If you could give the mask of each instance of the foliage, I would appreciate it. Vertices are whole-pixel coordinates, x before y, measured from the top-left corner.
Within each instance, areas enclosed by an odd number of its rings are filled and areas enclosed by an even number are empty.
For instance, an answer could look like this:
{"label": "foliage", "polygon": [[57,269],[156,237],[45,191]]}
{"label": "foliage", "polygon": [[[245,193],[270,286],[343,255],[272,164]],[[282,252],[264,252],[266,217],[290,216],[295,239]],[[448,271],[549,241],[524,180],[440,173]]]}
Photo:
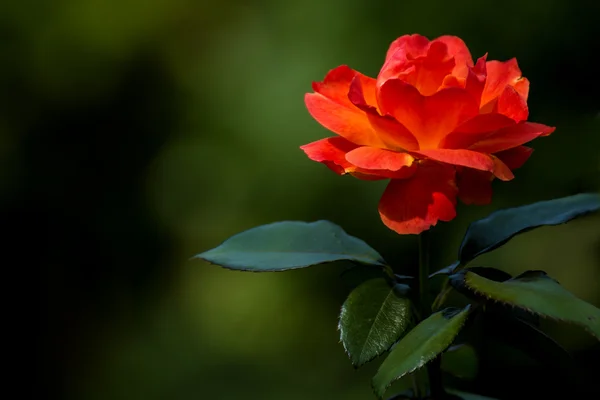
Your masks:
{"label": "foliage", "polygon": [[[373,390],[381,399],[391,383],[407,375],[414,374],[425,365],[439,365],[440,357],[469,327],[468,320],[485,320],[487,336],[495,336],[527,351],[546,362],[569,365],[569,357],[560,346],[537,327],[539,321],[528,313],[580,325],[600,339],[600,310],[570,293],[542,271],[527,271],[515,277],[495,268],[473,267],[463,268],[463,264],[478,255],[500,247],[515,235],[541,226],[561,224],[580,216],[600,209],[600,195],[583,194],[500,211],[470,225],[461,246],[459,262],[432,275],[449,274],[447,292],[453,287],[473,302],[461,308],[450,307],[429,315],[421,315],[412,304],[424,300],[415,296],[423,282],[401,275],[395,275],[380,254],[361,240],[351,236],[327,220],[313,223],[282,222],[251,229],[233,237],[215,249],[200,254],[196,257],[227,268],[255,272],[278,271],[343,260],[362,264],[346,272],[366,277],[363,282],[355,286],[342,306],[339,323],[341,340],[352,363],[358,367],[389,350],[389,352],[373,379]],[[450,389],[446,393],[465,399],[485,397]],[[431,391],[442,382],[434,382],[435,376],[430,374]],[[371,269],[375,273],[369,274],[359,268]],[[418,395],[418,386],[410,393]],[[511,333],[502,334],[510,327]]]}

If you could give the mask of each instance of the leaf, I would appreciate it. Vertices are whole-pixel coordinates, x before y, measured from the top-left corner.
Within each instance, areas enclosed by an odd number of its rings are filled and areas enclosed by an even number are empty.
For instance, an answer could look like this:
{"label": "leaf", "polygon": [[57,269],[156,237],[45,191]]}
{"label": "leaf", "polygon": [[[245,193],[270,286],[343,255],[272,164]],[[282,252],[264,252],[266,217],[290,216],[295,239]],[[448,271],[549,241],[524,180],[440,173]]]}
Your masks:
{"label": "leaf", "polygon": [[496,399],[489,397],[479,395],[465,392],[453,389],[446,388],[446,391],[451,394],[455,395],[464,400],[496,400]]}
{"label": "leaf", "polygon": [[[511,278],[511,275],[503,271],[494,268],[484,267],[471,267],[470,270],[476,272],[485,277],[498,281],[503,281]],[[438,294],[434,300],[431,307],[432,311],[437,311],[443,304],[453,289],[448,279],[446,279],[442,285]],[[458,262],[438,271],[430,276],[430,278],[439,274],[452,274],[455,268],[458,266]]]}
{"label": "leaf", "polygon": [[557,282],[548,276],[542,271],[528,271],[512,279],[502,282],[493,281],[476,274],[467,268],[451,276],[449,281],[457,289],[467,289],[480,296],[527,310],[540,315],[580,325],[600,339],[600,309],[580,299],[565,289]]}
{"label": "leaf", "polygon": [[441,364],[442,370],[458,378],[471,380],[476,377],[478,370],[478,358],[475,349],[471,346],[464,344],[452,346],[442,355]]}
{"label": "leaf", "polygon": [[448,308],[433,314],[419,324],[397,343],[380,367],[372,382],[373,388],[377,396],[381,398],[392,382],[421,367],[448,348],[464,324],[470,311],[470,304],[463,309]]}
{"label": "leaf", "polygon": [[460,261],[456,261],[456,262],[435,272],[430,274],[428,278],[432,278],[439,275],[449,275],[453,273],[460,265]]}
{"label": "leaf", "polygon": [[413,399],[414,397],[414,393],[413,389],[408,389],[391,397],[386,400],[406,400]]}
{"label": "leaf", "polygon": [[534,325],[518,317],[514,317],[505,310],[487,307],[483,316],[484,328],[484,335],[487,337],[493,337],[518,349],[543,365],[554,368],[562,371],[562,377],[573,379],[572,374],[576,366],[572,357],[566,349],[549,336]]}
{"label": "leaf", "polygon": [[296,221],[283,221],[257,227],[232,236],[216,248],[194,256],[225,268],[257,272],[278,271],[300,268],[318,264],[344,260],[385,267],[385,263],[380,254],[358,238],[349,235],[340,227],[328,221],[323,220],[309,223]]}
{"label": "leaf", "polygon": [[341,341],[354,366],[358,367],[373,359],[389,349],[405,332],[411,323],[412,319],[410,299],[403,297],[409,286],[398,284],[391,285],[385,280],[380,278],[370,280],[362,284],[352,291],[342,306],[339,323]]}
{"label": "leaf", "polygon": [[349,290],[353,290],[360,285],[365,282],[372,279],[381,278],[385,279],[391,282],[396,282],[403,283],[412,280],[413,278],[409,276],[395,275],[391,267],[375,268],[370,265],[360,264],[351,262],[347,262],[348,265],[343,269],[340,275],[342,282],[346,285]]}
{"label": "leaf", "polygon": [[465,265],[479,255],[493,250],[507,242],[516,235],[538,227],[562,224],[582,215],[596,211],[600,209],[600,194],[585,193],[558,199],[539,202],[524,206],[496,211],[485,218],[475,222],[470,225],[462,242],[459,252],[459,260],[461,265]]}

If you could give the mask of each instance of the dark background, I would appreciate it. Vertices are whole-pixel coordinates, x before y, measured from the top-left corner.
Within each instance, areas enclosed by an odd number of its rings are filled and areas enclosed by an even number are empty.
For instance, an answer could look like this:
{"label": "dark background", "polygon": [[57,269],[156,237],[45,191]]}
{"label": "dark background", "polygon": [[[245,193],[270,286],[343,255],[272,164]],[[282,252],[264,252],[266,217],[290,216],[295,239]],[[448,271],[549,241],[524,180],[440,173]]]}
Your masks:
{"label": "dark background", "polygon": [[[493,204],[483,207],[459,207],[456,221],[436,227],[433,234],[435,268],[452,262],[467,224],[495,209],[599,189],[600,121],[597,52],[599,6],[594,1],[568,0],[483,2],[479,1],[267,0],[260,1],[128,0],[22,0],[0,4],[0,197],[6,242],[6,292],[16,291],[9,306],[24,321],[15,334],[33,335],[34,353],[26,362],[37,366],[22,394],[36,392],[36,398],[85,399],[373,399],[368,382],[379,364],[378,360],[354,372],[337,339],[336,316],[348,290],[338,281],[339,267],[329,266],[277,274],[247,274],[228,271],[188,258],[247,228],[275,221],[329,219],[370,243],[403,271],[415,267],[416,237],[395,235],[380,223],[376,206],[385,184],[340,177],[306,158],[297,147],[330,134],[309,117],[302,100],[312,80],[321,80],[327,71],[343,63],[375,77],[390,42],[401,34],[420,33],[432,38],[451,33],[463,38],[476,58],[489,51],[489,60],[515,58],[531,83],[529,119],[558,127],[552,136],[535,141],[535,154],[510,183],[495,183]],[[600,306],[599,216],[521,235],[505,247],[476,261],[478,265],[496,266],[514,274],[530,269],[544,269],[581,298]],[[510,351],[496,351],[480,361],[480,374],[474,384],[477,391],[502,398],[525,398],[536,392],[578,395],[594,388],[600,359],[597,342],[581,329],[548,322],[546,330],[576,355],[589,386],[574,384],[559,373],[544,376],[544,367],[525,360],[518,369],[510,364],[522,360]],[[515,395],[520,386],[527,395]]]}

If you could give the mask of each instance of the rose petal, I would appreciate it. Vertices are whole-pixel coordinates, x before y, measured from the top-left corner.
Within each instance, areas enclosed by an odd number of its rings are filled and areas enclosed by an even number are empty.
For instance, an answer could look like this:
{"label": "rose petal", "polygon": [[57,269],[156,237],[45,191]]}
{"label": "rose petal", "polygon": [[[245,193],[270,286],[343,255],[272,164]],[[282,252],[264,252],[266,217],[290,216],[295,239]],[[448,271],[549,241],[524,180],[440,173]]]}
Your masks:
{"label": "rose petal", "polygon": [[451,73],[455,66],[455,61],[448,53],[447,47],[443,42],[431,42],[426,56],[415,60],[415,71],[403,80],[417,88],[422,95],[427,96],[434,94],[439,89],[443,82],[445,77]]}
{"label": "rose petal", "polygon": [[527,120],[528,116],[528,108],[526,100],[517,92],[515,88],[511,86],[507,86],[499,97],[496,106],[496,112],[507,116],[518,122]]}
{"label": "rose petal", "polygon": [[520,146],[513,148],[496,153],[495,154],[496,158],[497,157],[503,162],[512,170],[518,169],[526,162],[533,152],[532,148],[524,146]]}
{"label": "rose petal", "polygon": [[451,73],[455,66],[455,61],[453,57],[448,54],[448,48],[446,44],[441,41],[433,41],[428,46],[425,52],[420,47],[418,55],[406,53],[406,49],[402,47],[387,59],[378,76],[377,83],[380,88],[388,79],[399,79],[417,88],[421,94],[428,96],[434,93],[439,89],[443,82],[445,77]]}
{"label": "rose petal", "polygon": [[528,122],[522,122],[503,128],[486,135],[469,146],[470,150],[487,153],[495,153],[522,145],[540,136],[547,136],[553,132],[556,128],[536,123]]}
{"label": "rose petal", "polygon": [[411,176],[416,171],[416,165],[413,165],[414,159],[410,154],[369,147],[360,147],[347,153],[345,157],[348,162],[360,168],[362,172],[380,176],[384,176],[388,178],[401,179]]}
{"label": "rose petal", "polygon": [[487,75],[487,71],[486,64],[487,54],[483,55],[485,56],[480,57],[474,67],[469,67],[467,73],[465,88],[471,95],[475,100],[479,104],[480,104],[483,91],[485,87]]}
{"label": "rose petal", "polygon": [[451,166],[435,165],[423,165],[419,166],[414,176],[408,179],[393,179],[388,185],[379,203],[379,210],[381,218],[385,225],[399,234],[418,234],[437,224],[437,220],[446,221],[451,221],[456,215],[455,207],[457,190],[454,180],[455,172]]}
{"label": "rose petal", "polygon": [[505,62],[495,61],[488,61],[486,66],[487,70],[487,76],[486,83],[481,100],[481,108],[483,109],[490,106],[488,105],[498,98],[507,86],[518,86],[519,94],[527,101],[528,89],[528,81],[526,84],[520,82],[522,74],[515,58],[513,58]]}
{"label": "rose petal", "polygon": [[459,78],[453,75],[447,75],[444,79],[439,89],[452,88],[450,87],[461,88],[465,88],[466,80],[463,78]]}
{"label": "rose petal", "polygon": [[352,105],[348,98],[348,93],[350,85],[355,76],[360,73],[345,65],[342,65],[329,71],[322,82],[313,82],[312,87],[314,91],[339,104],[349,107]]}
{"label": "rose petal", "polygon": [[451,74],[463,78],[467,76],[468,67],[473,66],[473,60],[470,52],[463,40],[455,36],[445,35],[434,40],[433,42],[440,42],[446,45],[449,56],[454,57],[455,62],[455,66]]}
{"label": "rose petal", "polygon": [[527,101],[529,92],[530,83],[528,79],[524,77],[522,77],[519,79],[512,85],[522,98],[526,101]]}
{"label": "rose petal", "polygon": [[381,116],[372,112],[368,112],[367,116],[371,125],[385,145],[387,149],[399,151],[414,150],[419,149],[419,145],[417,140],[414,136],[408,129],[391,117],[387,116]]}
{"label": "rose petal", "polygon": [[415,88],[400,80],[394,79],[386,82],[379,91],[379,104],[383,113],[390,114],[410,131],[418,140],[420,149],[427,149],[436,148],[441,140],[463,122],[478,114],[478,108],[476,103],[470,95],[464,89],[452,88],[443,89],[431,96],[424,96]]}
{"label": "rose petal", "polygon": [[439,148],[460,149],[467,148],[474,143],[486,138],[496,131],[500,129],[515,125],[515,121],[509,117],[495,113],[488,114],[479,114],[460,125],[451,133],[446,136],[439,144]]}
{"label": "rose petal", "polygon": [[316,93],[305,94],[305,103],[310,114],[324,127],[357,144],[364,145],[383,146],[383,142],[378,138],[363,111],[357,108],[348,97],[351,83],[356,76],[365,85],[364,93],[376,106],[374,80],[363,75],[346,66],[340,66],[330,71],[322,82],[313,82],[313,88]]}
{"label": "rose petal", "polygon": [[347,161],[345,157],[347,153],[357,148],[357,145],[341,137],[329,137],[304,145],[300,147],[311,160],[322,163],[338,174],[342,175],[354,169],[354,167],[351,163]]}
{"label": "rose petal", "polygon": [[364,96],[362,80],[356,77],[350,86],[348,97],[353,104],[364,111],[372,127],[388,149],[401,151],[404,150],[415,150],[419,148],[417,140],[408,129],[389,116],[381,116],[376,108],[367,104]]}
{"label": "rose petal", "polygon": [[364,76],[356,75],[350,85],[347,95],[348,99],[353,105],[362,110],[367,112],[371,112],[375,111],[375,113],[379,114],[379,110],[376,98],[376,82],[374,79]]}
{"label": "rose petal", "polygon": [[411,35],[404,35],[393,41],[388,50],[386,56],[386,62],[393,56],[398,59],[407,57],[414,58],[425,55],[429,44],[428,38],[418,34]]}
{"label": "rose petal", "polygon": [[377,147],[384,147],[384,144],[372,127],[364,112],[353,105],[347,106],[336,102],[318,93],[305,94],[305,103],[309,112],[321,125],[335,133],[358,145],[367,145]]}
{"label": "rose petal", "polygon": [[491,184],[494,177],[491,173],[484,171],[477,170],[469,168],[464,168],[459,172],[457,172],[458,198],[465,204],[470,205],[470,204],[481,205],[490,204],[492,197],[492,188]]}
{"label": "rose petal", "polygon": [[429,150],[423,150],[412,152],[415,155],[449,164],[467,167],[490,172],[503,181],[511,180],[515,177],[510,170],[503,162],[493,155],[485,154],[480,152],[462,149],[433,149]]}

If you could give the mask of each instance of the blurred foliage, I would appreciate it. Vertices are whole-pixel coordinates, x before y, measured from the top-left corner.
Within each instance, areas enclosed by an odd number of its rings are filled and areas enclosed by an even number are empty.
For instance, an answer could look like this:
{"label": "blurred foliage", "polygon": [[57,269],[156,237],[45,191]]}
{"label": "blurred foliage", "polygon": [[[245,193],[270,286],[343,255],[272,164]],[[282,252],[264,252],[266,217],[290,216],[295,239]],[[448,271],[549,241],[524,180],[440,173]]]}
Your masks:
{"label": "blurred foliage", "polygon": [[[416,264],[416,237],[398,237],[379,221],[376,205],[385,183],[341,178],[306,158],[297,146],[330,135],[305,112],[303,94],[330,69],[343,63],[372,76],[377,73],[389,43],[402,34],[418,32],[432,38],[445,33],[462,36],[476,57],[488,51],[490,60],[515,57],[532,84],[530,98],[531,119],[559,127],[552,136],[535,142],[536,152],[512,182],[496,184],[493,204],[483,207],[459,207],[457,220],[434,229],[434,268],[452,263],[466,225],[495,209],[599,189],[600,118],[597,97],[600,87],[593,51],[600,33],[597,21],[598,3],[581,0],[508,0],[496,3],[432,0],[428,2],[347,0],[259,1],[125,0],[4,1],[0,6],[0,140],[2,225],[14,243],[25,243],[29,251],[16,253],[15,282],[36,283],[20,295],[27,307],[24,328],[39,336],[40,381],[23,389],[38,392],[36,398],[87,399],[291,399],[371,399],[369,381],[379,361],[354,371],[338,341],[337,316],[346,292],[335,265],[278,274],[246,274],[222,270],[188,258],[247,228],[275,221],[329,219],[372,245],[405,274]],[[525,234],[476,262],[515,273],[541,268],[583,299],[600,306],[599,216]],[[522,385],[525,395],[539,390],[554,395],[589,390],[586,386],[572,387],[558,376],[545,375],[554,385],[537,386],[536,379],[549,371],[529,362],[514,368],[515,352],[494,346],[479,361],[480,370],[473,388],[486,395],[510,399]],[[599,347],[584,333],[549,322],[546,330],[576,354],[588,376],[597,376]]]}

